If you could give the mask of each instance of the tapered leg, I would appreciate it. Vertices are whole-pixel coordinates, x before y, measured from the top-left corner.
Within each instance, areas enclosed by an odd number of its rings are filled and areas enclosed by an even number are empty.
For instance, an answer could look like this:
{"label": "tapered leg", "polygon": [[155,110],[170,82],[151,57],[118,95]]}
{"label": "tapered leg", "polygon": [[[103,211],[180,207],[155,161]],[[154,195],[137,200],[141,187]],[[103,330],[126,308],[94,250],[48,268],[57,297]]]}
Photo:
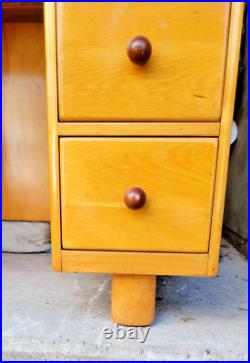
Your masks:
{"label": "tapered leg", "polygon": [[142,275],[131,275],[122,274],[118,275],[113,275],[112,280],[112,302],[111,306],[112,314],[112,320],[117,323],[122,325],[137,326],[144,326],[152,324],[154,320],[155,310],[156,279],[156,276]]}

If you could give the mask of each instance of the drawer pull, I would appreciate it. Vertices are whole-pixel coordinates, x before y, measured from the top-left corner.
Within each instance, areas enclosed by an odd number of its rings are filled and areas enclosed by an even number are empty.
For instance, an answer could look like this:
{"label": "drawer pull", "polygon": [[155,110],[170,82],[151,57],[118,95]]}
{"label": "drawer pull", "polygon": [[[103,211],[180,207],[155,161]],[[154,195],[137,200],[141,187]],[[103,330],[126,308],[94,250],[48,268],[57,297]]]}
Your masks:
{"label": "drawer pull", "polygon": [[145,64],[149,59],[151,55],[152,51],[152,47],[150,42],[146,37],[142,36],[137,36],[131,40],[128,46],[127,52],[129,58],[132,62],[136,64],[141,65]]}
{"label": "drawer pull", "polygon": [[138,209],[143,207],[146,201],[146,195],[144,191],[141,188],[137,187],[133,187],[129,189],[128,189],[125,194],[124,197],[124,201],[127,207],[131,209]]}

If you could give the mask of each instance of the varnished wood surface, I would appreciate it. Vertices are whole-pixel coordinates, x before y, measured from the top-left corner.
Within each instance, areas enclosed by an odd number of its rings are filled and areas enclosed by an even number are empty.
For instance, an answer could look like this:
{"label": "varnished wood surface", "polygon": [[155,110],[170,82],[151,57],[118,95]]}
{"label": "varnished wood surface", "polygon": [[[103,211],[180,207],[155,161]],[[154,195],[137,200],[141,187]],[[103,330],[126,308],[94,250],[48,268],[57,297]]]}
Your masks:
{"label": "varnished wood surface", "polygon": [[231,131],[234,107],[239,60],[242,29],[242,25],[244,8],[244,2],[239,3],[235,2],[232,4],[231,23],[230,28],[228,49],[227,62],[225,81],[225,87],[223,103],[223,110],[221,124],[221,128],[219,140],[218,157],[217,163],[215,193],[213,211],[212,224],[210,242],[209,255],[208,274],[211,276],[216,276],[218,268],[219,253],[223,219],[225,195],[226,189],[228,164],[230,145]]}
{"label": "varnished wood surface", "polygon": [[115,275],[112,276],[112,292],[111,313],[112,319],[115,323],[130,326],[146,326],[152,324],[154,320],[155,311],[156,289],[156,276],[142,275]]}
{"label": "varnished wood surface", "polygon": [[201,276],[206,276],[207,272],[208,254],[180,253],[165,253],[137,252],[103,251],[72,251],[62,250],[62,272],[94,272],[101,273],[124,274],[160,275]]}
{"label": "varnished wood surface", "polygon": [[[229,2],[194,2],[189,3],[179,2],[158,3],[120,2],[93,3],[83,2],[73,3],[60,1],[57,5],[58,62],[59,116],[61,121],[202,121],[220,121],[222,97],[230,4]],[[131,63],[127,55],[127,47],[132,38],[138,35],[146,36],[152,44],[152,54],[147,64],[141,67]]]}
{"label": "varnished wood surface", "polygon": [[[217,138],[60,138],[61,211],[62,215],[62,246],[66,249],[153,251],[192,252],[207,252],[209,240],[217,145]],[[140,187],[147,194],[147,201],[143,208],[136,210],[128,209],[124,202],[124,194],[129,188],[135,186]]]}
{"label": "varnished wood surface", "polygon": [[56,50],[55,14],[55,4],[47,2],[44,4],[45,32],[45,44],[46,66],[47,111],[48,129],[49,151],[49,163],[50,177],[49,181],[50,193],[50,207],[51,229],[52,259],[52,266],[55,271],[61,271],[61,225],[60,202],[59,169],[59,150],[58,145],[57,124],[58,118],[57,95]]}
{"label": "varnished wood surface", "polygon": [[44,41],[43,26],[39,23],[26,24],[22,23],[5,23],[2,28],[3,32],[3,53],[2,57],[3,65],[2,75],[3,79],[2,87],[3,95],[3,117],[3,147],[2,168],[3,176],[2,183],[3,204],[2,211],[4,220],[49,221],[49,193],[48,170],[48,154],[47,125],[45,109],[45,83],[44,76],[45,72]]}
{"label": "varnished wood surface", "polygon": [[97,122],[93,123],[87,122],[82,123],[70,122],[59,122],[57,128],[58,136],[207,136],[205,137],[214,136],[219,136],[220,126],[220,122],[198,122],[194,123],[184,122],[172,122],[166,123],[152,122],[144,123],[132,122],[134,123],[124,122],[115,123],[109,122]]}
{"label": "varnished wood surface", "polygon": [[[243,8],[245,3],[232,3],[231,21],[229,39],[229,48],[227,54],[226,79],[222,115],[222,127],[219,141],[220,145],[218,161],[216,170],[218,175],[216,183],[209,254],[179,253],[169,253],[96,251],[80,251],[60,250],[58,239],[54,244],[54,255],[62,256],[62,271],[69,272],[92,272],[133,274],[168,275],[215,276],[217,271],[218,258],[224,199],[223,192],[226,186],[226,175],[228,156],[229,141],[234,100],[234,94],[237,75],[238,61],[238,53],[240,41]],[[157,128],[151,127],[155,119],[149,115],[148,121],[152,121],[152,123],[131,123],[131,128],[127,123],[121,122],[121,128],[114,123],[106,122],[101,127],[101,123],[75,123],[71,118],[68,123],[60,123],[57,129],[58,135],[65,136],[113,136],[138,136],[143,135],[160,136],[218,136],[220,129],[216,122],[216,130],[211,128],[211,123],[206,123],[209,127],[206,135],[206,129],[194,127],[194,123],[185,123],[183,118],[181,124],[176,123],[176,127],[172,128],[172,121],[170,129],[166,124],[156,122]],[[56,163],[51,163],[53,178],[58,181]],[[51,10],[47,14],[51,21],[53,21],[53,4],[48,4]],[[60,222],[54,214],[54,226],[59,230]],[[47,83],[51,95],[56,94],[56,90]],[[52,63],[49,67],[55,74],[55,63],[52,56]],[[82,77],[84,86],[84,73]],[[82,106],[79,101],[79,109]],[[56,130],[53,125],[53,133]],[[193,74],[190,73],[190,80]],[[122,4],[117,4],[118,8]]]}

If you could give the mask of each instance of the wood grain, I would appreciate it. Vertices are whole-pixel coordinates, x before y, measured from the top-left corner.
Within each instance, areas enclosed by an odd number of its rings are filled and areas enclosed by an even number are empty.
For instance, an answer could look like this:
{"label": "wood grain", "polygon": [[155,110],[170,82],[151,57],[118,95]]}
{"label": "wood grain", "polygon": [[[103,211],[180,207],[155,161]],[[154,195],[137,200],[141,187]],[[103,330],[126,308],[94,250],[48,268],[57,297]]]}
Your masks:
{"label": "wood grain", "polygon": [[108,251],[72,251],[62,250],[62,272],[92,272],[101,273],[124,274],[160,275],[193,276],[207,276],[207,270],[208,254],[182,253],[174,253],[130,252]]}
{"label": "wood grain", "polygon": [[216,176],[216,180],[214,201],[211,232],[209,252],[208,276],[216,276],[218,268],[221,235],[224,209],[225,194],[226,190],[228,164],[230,144],[231,130],[233,116],[238,69],[241,39],[244,7],[244,3],[233,2],[232,7],[229,38],[227,61],[225,81],[225,87],[223,103],[223,109],[219,142]]}
{"label": "wood grain", "polygon": [[171,122],[167,123],[153,122],[142,123],[136,122],[131,123],[127,122],[111,123],[113,122],[97,122],[93,123],[87,122],[82,123],[70,122],[60,122],[57,129],[58,135],[63,136],[207,136],[219,136],[220,126],[220,122],[198,122],[194,123],[186,122]]}
{"label": "wood grain", "polygon": [[[61,207],[62,219],[62,246],[66,249],[158,251],[187,252],[207,252],[209,239],[215,168],[217,148],[217,139],[209,138],[88,138],[60,138]],[[135,186],[142,188],[147,196],[147,201],[144,207],[138,210],[131,210],[124,205],[123,197],[127,189]]]}
{"label": "wood grain", "polygon": [[24,23],[31,22],[42,22],[43,20],[43,2],[2,2],[2,22],[26,22]]}
{"label": "wood grain", "polygon": [[[187,3],[169,2],[146,3],[134,2],[78,3],[62,2],[57,4],[58,62],[59,104],[59,119],[65,121],[219,121],[221,116],[222,97],[230,6],[229,2],[208,3],[204,2]],[[131,63],[127,55],[127,47],[131,39],[138,35],[145,35],[152,44],[152,55],[146,66],[137,66]]]}
{"label": "wood grain", "polygon": [[115,323],[130,326],[146,326],[152,324],[154,320],[155,311],[156,287],[156,276],[142,275],[121,275],[112,275],[112,296],[111,311],[112,319]]}
{"label": "wood grain", "polygon": [[44,41],[43,26],[39,23],[26,24],[13,23],[9,24],[5,23],[3,27],[3,85],[3,170],[3,184],[2,188],[3,200],[3,220],[49,221],[48,153],[47,128],[45,109],[45,83],[44,76],[45,72]]}
{"label": "wood grain", "polygon": [[60,211],[60,197],[59,174],[59,154],[57,128],[58,115],[57,102],[57,79],[56,56],[56,43],[55,20],[55,3],[45,2],[44,6],[45,30],[46,79],[47,101],[48,139],[49,137],[49,158],[50,180],[50,206],[51,228],[52,258],[52,266],[55,271],[61,271],[61,224],[60,220],[61,216]]}

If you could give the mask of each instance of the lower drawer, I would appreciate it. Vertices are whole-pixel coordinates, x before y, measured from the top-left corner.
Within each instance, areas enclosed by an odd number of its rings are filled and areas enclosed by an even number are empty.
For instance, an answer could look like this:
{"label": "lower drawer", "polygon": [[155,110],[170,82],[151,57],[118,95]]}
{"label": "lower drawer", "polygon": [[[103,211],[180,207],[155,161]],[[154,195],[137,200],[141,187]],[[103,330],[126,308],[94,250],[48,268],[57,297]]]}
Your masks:
{"label": "lower drawer", "polygon": [[[185,252],[207,252],[209,241],[217,148],[217,138],[157,138],[143,137],[139,138],[99,137],[69,137],[60,139],[61,214],[62,222],[62,248],[78,250],[107,250]],[[146,199],[145,204],[138,209],[131,209],[125,204],[137,203],[136,198],[142,198],[144,194],[127,194],[124,201],[124,194],[133,187],[138,187],[145,192]]]}

